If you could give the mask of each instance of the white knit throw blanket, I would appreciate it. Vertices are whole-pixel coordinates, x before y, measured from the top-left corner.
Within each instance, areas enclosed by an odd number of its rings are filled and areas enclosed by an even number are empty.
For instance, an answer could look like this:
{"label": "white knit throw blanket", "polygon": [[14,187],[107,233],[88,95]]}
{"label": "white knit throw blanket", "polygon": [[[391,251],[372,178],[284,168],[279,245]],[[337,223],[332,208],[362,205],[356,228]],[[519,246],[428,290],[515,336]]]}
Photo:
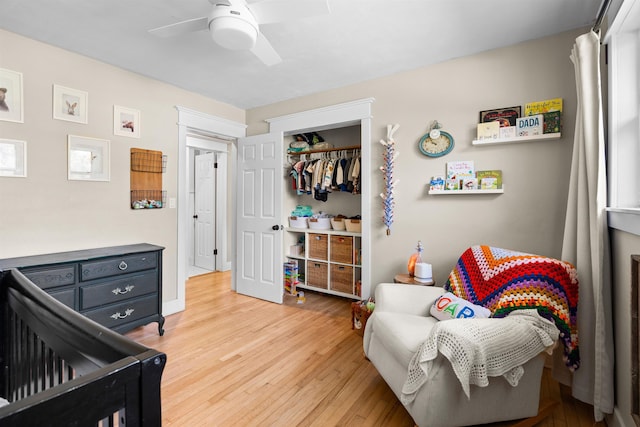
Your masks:
{"label": "white knit throw blanket", "polygon": [[522,365],[543,351],[551,352],[559,333],[554,323],[540,316],[535,309],[514,310],[505,318],[456,319],[441,321],[434,325],[428,337],[418,350],[409,364],[408,375],[402,390],[401,402],[406,405],[412,402],[420,388],[427,381],[430,370],[439,352],[448,359],[467,397],[470,398],[470,384],[486,387],[489,382],[488,377],[503,376],[513,387],[517,385],[524,372]]}

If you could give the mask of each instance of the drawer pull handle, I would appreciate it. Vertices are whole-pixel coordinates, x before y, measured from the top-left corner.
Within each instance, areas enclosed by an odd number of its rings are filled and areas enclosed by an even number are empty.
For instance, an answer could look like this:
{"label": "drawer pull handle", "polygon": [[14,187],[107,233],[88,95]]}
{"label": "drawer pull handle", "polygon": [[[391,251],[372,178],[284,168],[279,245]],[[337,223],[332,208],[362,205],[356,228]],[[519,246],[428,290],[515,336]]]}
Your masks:
{"label": "drawer pull handle", "polygon": [[113,293],[116,295],[122,295],[126,294],[130,292],[134,289],[135,286],[133,285],[127,285],[123,290],[120,288],[119,287],[112,290],[112,294]]}
{"label": "drawer pull handle", "polygon": [[125,261],[121,261],[121,262],[118,266],[118,268],[122,271],[126,270],[128,267],[127,263]]}
{"label": "drawer pull handle", "polygon": [[127,309],[126,308],[125,313],[123,316],[120,312],[117,312],[111,315],[110,317],[117,320],[120,319],[124,319],[131,315],[134,311],[134,309]]}

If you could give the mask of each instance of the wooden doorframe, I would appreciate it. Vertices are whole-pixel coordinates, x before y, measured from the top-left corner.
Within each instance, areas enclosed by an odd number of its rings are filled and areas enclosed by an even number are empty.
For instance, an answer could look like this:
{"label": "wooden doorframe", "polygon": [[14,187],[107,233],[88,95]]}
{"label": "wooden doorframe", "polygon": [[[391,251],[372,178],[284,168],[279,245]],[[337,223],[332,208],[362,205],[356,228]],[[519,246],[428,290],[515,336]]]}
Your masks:
{"label": "wooden doorframe", "polygon": [[[235,170],[236,148],[235,139],[245,136],[247,125],[221,118],[180,106],[175,106],[178,113],[178,176],[177,201],[177,233],[176,266],[176,282],[175,299],[163,302],[163,314],[168,315],[185,310],[185,284],[188,277],[187,263],[188,259],[188,228],[190,223],[188,219],[188,196],[189,148],[187,144],[187,137],[201,135],[229,141],[228,146],[228,158],[229,166]],[[171,283],[171,280],[167,280],[163,283]]]}

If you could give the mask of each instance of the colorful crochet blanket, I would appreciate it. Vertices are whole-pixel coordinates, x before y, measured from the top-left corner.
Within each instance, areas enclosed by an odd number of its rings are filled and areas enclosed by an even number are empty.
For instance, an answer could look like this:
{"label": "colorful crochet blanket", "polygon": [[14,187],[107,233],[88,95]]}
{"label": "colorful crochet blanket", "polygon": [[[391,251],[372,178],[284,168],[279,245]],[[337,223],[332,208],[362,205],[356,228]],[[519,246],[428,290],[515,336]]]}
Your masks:
{"label": "colorful crochet blanket", "polygon": [[577,369],[580,363],[577,324],[578,286],[579,284],[575,267],[569,263],[551,258],[482,245],[476,245],[466,250],[461,256],[445,284],[444,289],[475,304],[488,308],[492,313],[492,317],[504,317],[514,310],[536,308],[540,315],[554,322],[560,332],[560,336],[564,349],[564,361],[571,370]]}

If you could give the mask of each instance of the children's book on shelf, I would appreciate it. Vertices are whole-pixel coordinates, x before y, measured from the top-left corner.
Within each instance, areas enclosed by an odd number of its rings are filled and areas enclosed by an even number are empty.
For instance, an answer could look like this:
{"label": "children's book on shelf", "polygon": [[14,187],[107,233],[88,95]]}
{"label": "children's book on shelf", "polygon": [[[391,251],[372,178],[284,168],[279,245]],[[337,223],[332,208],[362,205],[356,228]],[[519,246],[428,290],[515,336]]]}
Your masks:
{"label": "children's book on shelf", "polygon": [[550,133],[557,133],[561,132],[562,127],[561,118],[561,112],[557,111],[543,113],[543,131],[545,134]]}
{"label": "children's book on shelf", "polygon": [[446,179],[446,190],[459,190],[460,188],[460,180],[458,179]]}
{"label": "children's book on shelf", "polygon": [[478,182],[477,178],[473,177],[467,177],[462,179],[462,184],[461,189],[464,190],[476,190]]}
{"label": "children's book on shelf", "polygon": [[517,136],[534,136],[543,134],[543,115],[541,114],[531,116],[527,116],[520,118],[516,119]]}
{"label": "children's book on shelf", "polygon": [[456,179],[460,180],[466,177],[475,177],[474,162],[472,161],[455,161],[453,162],[447,162],[447,179]]}
{"label": "children's book on shelf", "polygon": [[516,126],[510,126],[506,127],[501,127],[499,130],[499,136],[501,139],[512,138],[516,136]]}
{"label": "children's book on shelf", "polygon": [[562,112],[563,104],[562,98],[554,98],[554,99],[532,102],[525,104],[525,111],[524,115],[529,116],[551,112]]}
{"label": "children's book on shelf", "polygon": [[511,126],[515,126],[516,122],[516,118],[521,116],[521,106],[513,106],[515,107],[510,107],[494,109],[490,110],[480,111],[479,123],[498,121],[502,127]]}
{"label": "children's book on shelf", "polygon": [[483,170],[476,172],[476,177],[479,183],[481,189],[485,190],[488,189],[502,189],[502,170]]}
{"label": "children's book on shelf", "polygon": [[433,176],[430,182],[430,190],[440,191],[445,189],[445,181],[444,177],[440,176]]}
{"label": "children's book on shelf", "polygon": [[477,140],[485,140],[498,139],[500,136],[500,131],[501,129],[499,121],[490,121],[492,122],[479,123],[477,126]]}

